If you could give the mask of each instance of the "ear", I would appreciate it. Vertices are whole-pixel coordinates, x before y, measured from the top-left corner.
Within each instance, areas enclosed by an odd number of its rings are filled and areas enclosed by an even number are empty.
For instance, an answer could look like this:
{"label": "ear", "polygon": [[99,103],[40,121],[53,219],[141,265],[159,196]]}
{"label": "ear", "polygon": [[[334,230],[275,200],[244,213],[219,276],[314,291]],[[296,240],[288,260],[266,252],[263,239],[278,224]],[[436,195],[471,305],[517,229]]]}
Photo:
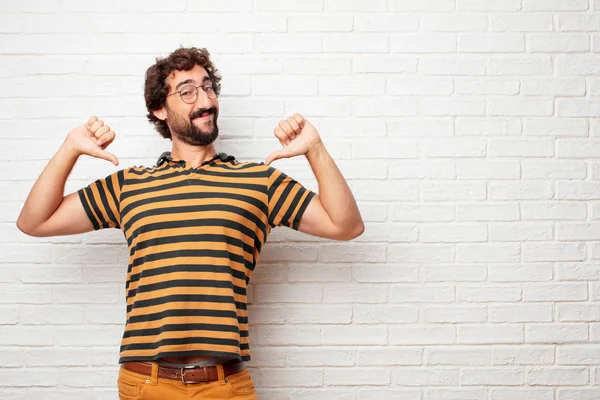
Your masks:
{"label": "ear", "polygon": [[152,112],[156,118],[157,118],[160,120],[165,121],[167,117],[167,114],[166,107],[163,107],[159,109]]}

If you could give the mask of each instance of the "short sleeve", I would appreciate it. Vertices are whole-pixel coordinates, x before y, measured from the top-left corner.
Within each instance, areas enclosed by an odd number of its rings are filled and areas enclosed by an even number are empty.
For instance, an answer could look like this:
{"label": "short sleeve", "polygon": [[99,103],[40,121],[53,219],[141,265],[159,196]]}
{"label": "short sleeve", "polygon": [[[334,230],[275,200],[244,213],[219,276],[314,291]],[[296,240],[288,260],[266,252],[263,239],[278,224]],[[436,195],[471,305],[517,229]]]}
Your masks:
{"label": "short sleeve", "polygon": [[286,226],[291,228],[297,230],[301,218],[315,193],[306,188],[296,181],[277,169],[269,167],[268,172],[268,198],[269,222],[271,226]]}
{"label": "short sleeve", "polygon": [[120,211],[119,202],[122,185],[124,178],[124,171],[120,170],[110,175],[103,179],[99,179],[88,186],[79,190],[78,194],[87,215],[92,223],[95,230],[106,228],[120,228]]}

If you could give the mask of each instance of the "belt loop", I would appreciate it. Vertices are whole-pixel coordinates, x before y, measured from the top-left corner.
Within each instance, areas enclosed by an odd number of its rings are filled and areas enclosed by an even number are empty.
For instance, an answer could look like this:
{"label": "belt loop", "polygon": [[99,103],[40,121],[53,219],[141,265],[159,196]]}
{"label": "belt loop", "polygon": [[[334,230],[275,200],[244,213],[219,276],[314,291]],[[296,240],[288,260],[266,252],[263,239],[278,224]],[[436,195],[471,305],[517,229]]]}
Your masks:
{"label": "belt loop", "polygon": [[151,374],[151,379],[150,377],[151,382],[150,383],[154,386],[156,386],[158,383],[158,371],[159,367],[158,363],[154,362],[151,362],[152,369]]}
{"label": "belt loop", "polygon": [[224,369],[222,364],[218,364],[216,366],[217,370],[218,380],[222,383],[220,384],[224,384],[226,383]]}

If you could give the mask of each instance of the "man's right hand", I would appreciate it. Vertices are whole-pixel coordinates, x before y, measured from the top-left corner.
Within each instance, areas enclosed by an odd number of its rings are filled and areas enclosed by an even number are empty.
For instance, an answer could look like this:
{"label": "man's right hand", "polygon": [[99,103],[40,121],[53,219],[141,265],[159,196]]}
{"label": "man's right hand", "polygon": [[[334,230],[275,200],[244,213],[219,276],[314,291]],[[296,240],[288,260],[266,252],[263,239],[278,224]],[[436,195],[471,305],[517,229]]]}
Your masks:
{"label": "man's right hand", "polygon": [[119,164],[118,160],[115,155],[105,150],[115,139],[115,133],[108,125],[104,125],[104,122],[94,115],[85,124],[78,126],[68,133],[65,143],[77,156],[84,154],[94,157],[104,159],[111,162],[115,165]]}

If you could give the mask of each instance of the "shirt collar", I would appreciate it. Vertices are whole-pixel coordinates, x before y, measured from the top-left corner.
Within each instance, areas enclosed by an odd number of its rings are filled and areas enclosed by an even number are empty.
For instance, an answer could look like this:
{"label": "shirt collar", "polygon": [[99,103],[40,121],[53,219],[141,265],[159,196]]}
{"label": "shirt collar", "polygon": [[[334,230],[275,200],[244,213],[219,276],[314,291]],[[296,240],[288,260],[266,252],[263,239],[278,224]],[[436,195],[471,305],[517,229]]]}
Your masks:
{"label": "shirt collar", "polygon": [[[156,166],[160,166],[162,163],[166,162],[170,163],[172,162],[177,163],[181,163],[185,165],[185,160],[174,160],[171,156],[171,151],[166,151],[161,154],[156,163]],[[222,152],[216,154],[210,159],[201,164],[204,165],[217,159],[219,159],[224,162],[227,162],[235,160],[234,156]]]}

